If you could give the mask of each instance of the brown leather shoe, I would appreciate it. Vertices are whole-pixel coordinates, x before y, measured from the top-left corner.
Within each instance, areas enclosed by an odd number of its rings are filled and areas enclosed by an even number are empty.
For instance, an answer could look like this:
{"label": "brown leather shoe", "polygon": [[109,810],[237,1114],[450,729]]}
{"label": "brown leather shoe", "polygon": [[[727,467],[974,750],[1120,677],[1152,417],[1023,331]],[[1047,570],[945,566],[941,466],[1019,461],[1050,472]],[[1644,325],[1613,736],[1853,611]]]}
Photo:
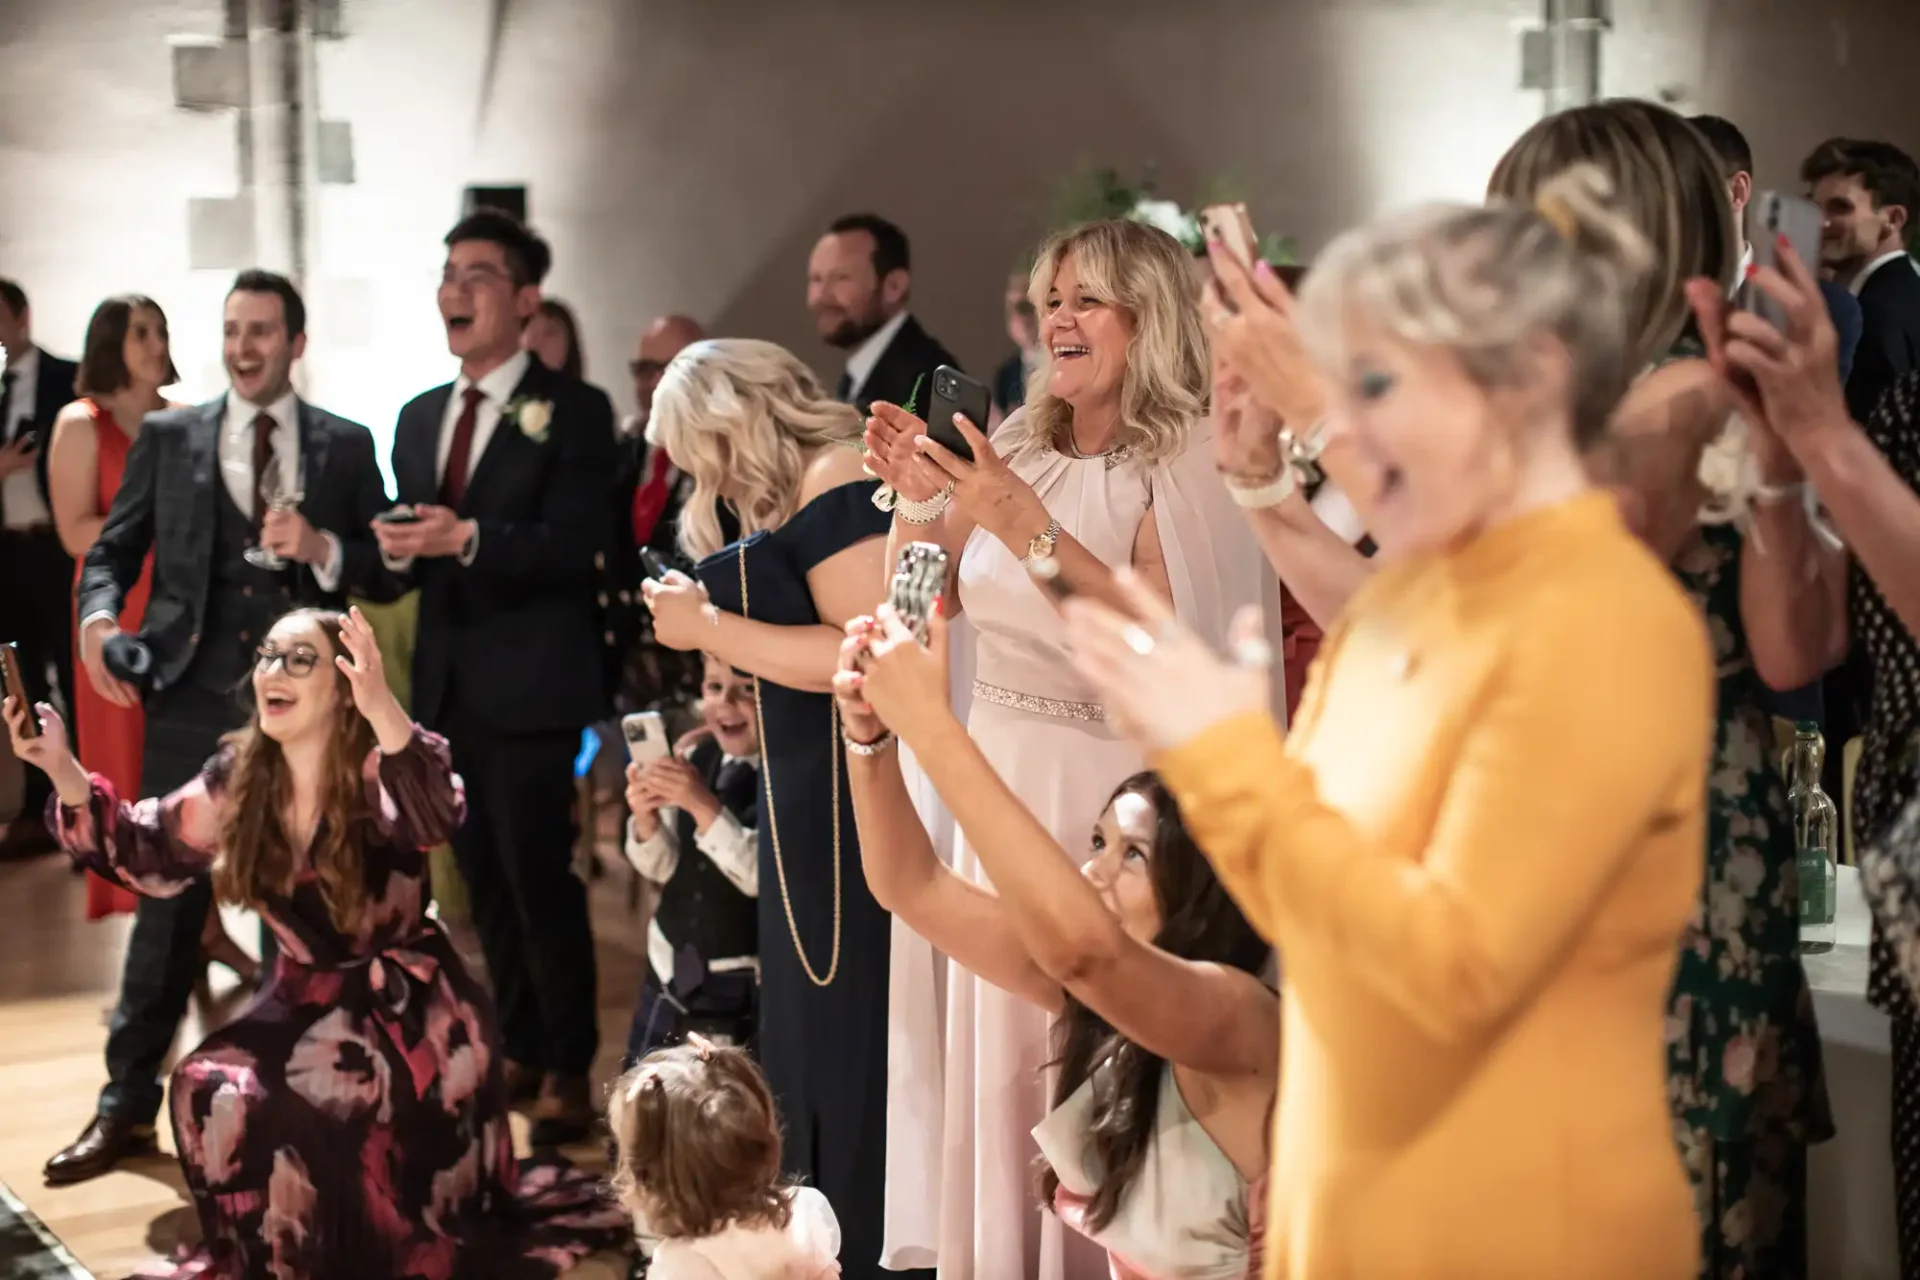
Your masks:
{"label": "brown leather shoe", "polygon": [[43,1170],[44,1181],[51,1186],[69,1185],[89,1180],[109,1172],[122,1160],[157,1153],[153,1125],[137,1125],[116,1116],[97,1114],[75,1142],[51,1158]]}
{"label": "brown leather shoe", "polygon": [[589,1081],[586,1076],[550,1074],[545,1077],[539,1098],[532,1112],[531,1145],[537,1148],[551,1148],[585,1141],[591,1134],[598,1117],[592,1105]]}
{"label": "brown leather shoe", "polygon": [[544,1074],[541,1070],[509,1059],[504,1059],[503,1074],[509,1108],[520,1108],[536,1102],[540,1095]]}

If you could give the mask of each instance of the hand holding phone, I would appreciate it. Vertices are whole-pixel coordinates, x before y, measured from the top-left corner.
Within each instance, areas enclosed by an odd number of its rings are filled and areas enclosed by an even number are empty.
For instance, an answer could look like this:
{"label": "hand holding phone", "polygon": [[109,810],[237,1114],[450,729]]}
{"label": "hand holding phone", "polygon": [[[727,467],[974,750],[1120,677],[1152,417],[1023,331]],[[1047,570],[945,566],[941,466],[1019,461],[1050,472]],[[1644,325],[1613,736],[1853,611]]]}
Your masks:
{"label": "hand holding phone", "polygon": [[975,461],[973,448],[952,421],[956,413],[963,415],[976,428],[985,433],[991,412],[991,393],[983,383],[950,366],[943,365],[934,370],[932,392],[926,417],[927,435],[967,463]]}
{"label": "hand holding phone", "polygon": [[659,712],[648,711],[627,715],[621,719],[622,736],[626,740],[630,762],[643,767],[670,755],[670,747],[663,719]]}
{"label": "hand holding phone", "polygon": [[936,602],[945,590],[949,560],[947,552],[936,543],[915,542],[902,549],[890,587],[889,602],[922,645],[927,644],[928,626]]}
{"label": "hand holding phone", "polygon": [[1211,204],[1200,211],[1199,220],[1203,234],[1210,243],[1217,242],[1246,270],[1251,271],[1258,258],[1259,243],[1245,203]]}
{"label": "hand holding phone", "polygon": [[651,547],[639,547],[638,554],[645,577],[654,581],[665,581],[670,568],[664,557]]}
{"label": "hand holding phone", "polygon": [[376,522],[393,525],[417,524],[422,519],[413,506],[406,504],[400,504],[388,510],[378,513],[374,518]]}
{"label": "hand holding phone", "polygon": [[11,641],[0,645],[0,696],[11,700],[24,714],[17,717],[17,734],[24,740],[38,739],[42,734],[36,707],[25,682],[16,644]]}
{"label": "hand holding phone", "polygon": [[[1748,210],[1748,239],[1752,249],[1754,267],[1779,268],[1779,243],[1784,239],[1810,271],[1818,269],[1823,217],[1819,207],[1807,198],[1766,190],[1753,198]],[[1789,329],[1789,320],[1781,304],[1763,289],[1750,282],[1743,282],[1739,299],[1741,308],[1754,313],[1784,333]]]}

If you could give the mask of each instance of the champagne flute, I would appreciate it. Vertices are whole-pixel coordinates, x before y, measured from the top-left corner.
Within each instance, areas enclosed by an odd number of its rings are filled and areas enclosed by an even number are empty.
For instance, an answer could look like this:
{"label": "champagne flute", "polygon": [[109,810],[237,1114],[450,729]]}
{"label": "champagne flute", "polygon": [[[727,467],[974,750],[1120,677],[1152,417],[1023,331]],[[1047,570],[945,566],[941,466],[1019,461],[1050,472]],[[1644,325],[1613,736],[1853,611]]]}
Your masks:
{"label": "champagne flute", "polygon": [[[261,494],[270,512],[295,511],[304,500],[304,494],[296,481],[298,477],[290,477],[276,455],[269,460],[260,479]],[[271,571],[278,571],[290,568],[292,563],[264,546],[256,546],[248,549],[244,554],[246,561],[256,567]]]}

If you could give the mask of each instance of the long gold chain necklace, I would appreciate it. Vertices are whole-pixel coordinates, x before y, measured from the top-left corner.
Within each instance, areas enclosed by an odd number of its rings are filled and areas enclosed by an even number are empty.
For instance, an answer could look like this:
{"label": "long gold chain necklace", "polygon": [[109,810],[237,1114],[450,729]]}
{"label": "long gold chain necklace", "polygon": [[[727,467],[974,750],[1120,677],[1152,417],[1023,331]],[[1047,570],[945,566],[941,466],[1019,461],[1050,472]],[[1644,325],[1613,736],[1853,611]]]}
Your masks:
{"label": "long gold chain necklace", "polygon": [[[798,928],[786,877],[774,803],[774,785],[770,769],[770,756],[760,689],[760,677],[753,677],[754,703],[761,751],[766,817],[775,859],[777,880],[792,940],[806,976],[816,986],[825,988],[835,980],[840,959],[842,923],[839,728],[837,702],[830,701],[830,765],[832,780],[833,918],[831,959],[824,978],[816,973],[805,950]],[[741,546],[738,557],[742,618],[750,619],[745,547]]]}

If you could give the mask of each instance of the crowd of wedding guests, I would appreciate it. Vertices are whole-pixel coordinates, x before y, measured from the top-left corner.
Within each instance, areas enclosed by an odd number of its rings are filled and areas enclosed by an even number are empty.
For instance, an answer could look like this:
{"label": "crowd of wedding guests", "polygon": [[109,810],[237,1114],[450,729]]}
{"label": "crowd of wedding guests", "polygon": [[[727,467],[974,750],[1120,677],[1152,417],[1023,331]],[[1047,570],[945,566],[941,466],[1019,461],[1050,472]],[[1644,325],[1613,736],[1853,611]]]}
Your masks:
{"label": "crowd of wedding guests", "polygon": [[[1793,175],[1761,175],[1732,123],[1618,99],[1541,120],[1495,166],[1486,202],[1395,213],[1337,238],[1293,289],[1273,267],[1120,219],[1059,230],[1006,300],[1010,356],[988,421],[927,425],[927,378],[955,360],[913,315],[907,236],[867,214],[832,223],[808,260],[806,304],[845,368],[831,387],[782,347],[664,316],[640,335],[628,422],[585,380],[574,315],[541,292],[550,249],[508,214],[476,211],[449,232],[438,303],[457,376],[400,409],[387,493],[369,434],[293,393],[306,315],[289,280],[243,272],[224,307],[225,395],[179,407],[162,309],[139,295],[101,304],[75,369],[35,348],[25,294],[0,284],[5,598],[38,706],[7,702],[13,750],[37,769],[49,836],[101,879],[89,903],[136,910],[99,1111],[46,1176],[78,1182],[152,1147],[165,1053],[205,960],[245,965],[211,904],[255,907],[275,966],[258,1002],[174,1067],[167,1101],[205,1241],[163,1275],[538,1275],[622,1239],[654,1277],[867,1275],[935,1268],[949,1277],[1805,1276],[1807,1147],[1834,1134],[1799,943],[1794,834],[1771,744],[1773,713],[1797,706],[1864,738],[1852,815],[1876,933],[1872,997],[1893,1016],[1893,1159],[1904,1273],[1920,1278],[1920,812],[1913,742],[1920,715],[1920,271],[1906,252],[1920,169],[1892,145],[1835,138]],[[675,754],[627,769],[625,857],[659,891],[623,1075],[594,1094],[596,960],[573,842],[580,733],[616,714],[693,706]],[[1798,181],[1825,219],[1818,263],[1746,239],[1748,202]],[[430,916],[429,850],[451,842],[486,962],[483,987]],[[937,547],[950,569],[925,618],[882,602],[908,544]],[[404,708],[359,600],[418,607]],[[603,1110],[614,1146],[611,1202],[556,1150],[590,1137]],[[505,1116],[528,1107],[534,1158],[516,1163]]]}

